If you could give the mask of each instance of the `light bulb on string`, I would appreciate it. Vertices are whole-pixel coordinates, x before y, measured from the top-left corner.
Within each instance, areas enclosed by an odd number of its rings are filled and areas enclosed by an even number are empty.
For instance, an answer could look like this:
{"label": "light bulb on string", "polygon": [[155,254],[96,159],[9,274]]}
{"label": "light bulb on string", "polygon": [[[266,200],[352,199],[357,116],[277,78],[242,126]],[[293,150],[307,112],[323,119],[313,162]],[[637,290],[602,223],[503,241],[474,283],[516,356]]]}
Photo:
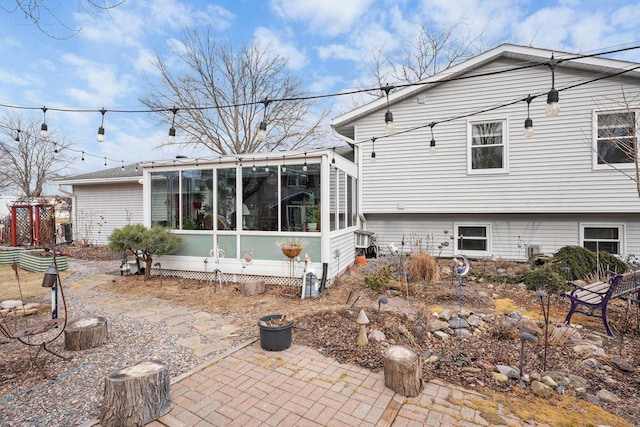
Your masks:
{"label": "light bulb on string", "polygon": [[334,146],[333,151],[333,156],[331,162],[331,168],[336,168],[336,164],[335,153],[336,148]]}
{"label": "light bulb on string", "polygon": [[16,142],[20,142],[20,136],[21,130],[19,129],[16,130],[16,135],[14,139]]}
{"label": "light bulb on string", "polygon": [[257,170],[255,163],[255,156],[253,159],[253,164],[252,171],[254,172],[258,171]]}
{"label": "light bulb on string", "polygon": [[530,105],[531,101],[535,98],[530,95],[526,98],[527,106],[527,118],[525,119],[524,128],[524,136],[527,137],[531,137],[534,135],[533,122],[531,118],[530,117]]}
{"label": "light bulb on string", "polygon": [[265,141],[267,137],[267,130],[266,113],[268,105],[272,102],[272,101],[266,98],[265,98],[260,102],[264,105],[263,120],[260,122],[257,136],[257,140],[260,142]]}
{"label": "light bulb on string", "polygon": [[121,161],[121,170],[124,171],[125,169],[124,163],[125,162]]}
{"label": "light bulb on string", "polygon": [[437,151],[436,146],[436,142],[434,138],[433,132],[433,128],[436,124],[435,122],[431,122],[429,126],[430,126],[431,132],[431,137],[429,153],[431,154],[435,154]]}
{"label": "light bulb on string", "polygon": [[546,117],[554,117],[558,115],[560,111],[559,102],[559,92],[555,88],[555,69],[558,62],[552,54],[551,60],[546,64],[550,67],[552,74],[552,85],[550,90],[547,95],[547,105],[545,111]]}
{"label": "light bulb on string", "polygon": [[385,92],[386,96],[387,106],[387,110],[385,114],[385,125],[386,133],[389,135],[393,133],[395,129],[393,119],[393,115],[390,110],[389,105],[389,93],[394,87],[387,85],[381,89]]}
{"label": "light bulb on string", "polygon": [[104,119],[104,117],[107,111],[103,108],[102,109],[98,111],[101,113],[101,123],[98,129],[97,136],[97,141],[100,143],[104,142],[105,138]]}
{"label": "light bulb on string", "polygon": [[82,151],[81,160],[82,161],[84,162],[85,160],[84,155],[84,151]]}
{"label": "light bulb on string", "polygon": [[46,121],[46,113],[48,109],[44,106],[40,109],[43,111],[43,115],[44,117],[40,132],[40,137],[44,139],[47,139],[49,135],[48,134],[48,127]]}
{"label": "light bulb on string", "polygon": [[173,114],[171,126],[169,130],[167,141],[168,144],[172,144],[175,143],[176,132],[175,125],[175,120],[178,110],[175,106],[171,111]]}
{"label": "light bulb on string", "polygon": [[376,137],[372,137],[372,146],[371,159],[371,163],[376,163],[376,159],[375,146]]}
{"label": "light bulb on string", "polygon": [[305,151],[304,156],[304,161],[302,170],[306,172],[308,170],[307,159],[306,161],[307,154]]}
{"label": "light bulb on string", "polygon": [[138,170],[138,164],[136,161],[135,168],[136,173]]}
{"label": "light bulb on string", "polygon": [[107,168],[107,160],[105,156],[104,159],[104,167]]}
{"label": "light bulb on string", "polygon": [[287,171],[286,165],[285,162],[285,155],[282,156],[283,159],[282,163],[281,170],[283,173]]}
{"label": "light bulb on string", "polygon": [[268,156],[266,159],[265,171],[265,172],[269,172],[268,160]]}

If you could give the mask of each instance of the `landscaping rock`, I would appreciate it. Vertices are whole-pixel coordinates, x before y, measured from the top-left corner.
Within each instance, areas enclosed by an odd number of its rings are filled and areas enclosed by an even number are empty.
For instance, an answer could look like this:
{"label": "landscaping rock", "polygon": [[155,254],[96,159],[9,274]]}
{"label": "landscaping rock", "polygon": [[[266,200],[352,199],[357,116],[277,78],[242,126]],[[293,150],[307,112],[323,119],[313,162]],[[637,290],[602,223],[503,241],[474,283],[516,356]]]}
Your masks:
{"label": "landscaping rock", "polygon": [[600,389],[596,394],[597,397],[601,400],[605,402],[613,403],[617,403],[621,399],[619,397],[612,393],[604,389]]}
{"label": "landscaping rock", "polygon": [[538,381],[533,381],[531,384],[531,389],[533,394],[537,396],[545,398],[551,396],[553,393],[553,389],[550,387]]}

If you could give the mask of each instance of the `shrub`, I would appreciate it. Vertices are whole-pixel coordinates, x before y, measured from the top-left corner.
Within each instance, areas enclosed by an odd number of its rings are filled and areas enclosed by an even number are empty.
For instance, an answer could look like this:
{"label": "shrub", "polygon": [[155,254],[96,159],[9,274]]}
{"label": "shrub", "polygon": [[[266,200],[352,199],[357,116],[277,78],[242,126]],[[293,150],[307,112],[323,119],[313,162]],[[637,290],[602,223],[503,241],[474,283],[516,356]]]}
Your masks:
{"label": "shrub", "polygon": [[364,277],[364,281],[367,286],[374,290],[379,290],[380,288],[388,286],[390,284],[392,276],[392,270],[388,267],[381,267],[378,271],[373,274],[368,275]]}
{"label": "shrub", "polygon": [[543,267],[528,271],[523,274],[522,280],[526,285],[527,289],[532,291],[545,290],[551,293],[558,293],[562,286],[566,282],[566,278],[562,276],[550,265],[545,265]]}
{"label": "shrub", "polygon": [[594,274],[598,271],[597,258],[599,257],[600,270],[605,271],[609,270],[622,273],[628,269],[627,264],[610,253],[601,251],[598,256],[593,252],[583,247],[577,246],[565,246],[556,252],[552,263],[556,266],[558,272],[560,267],[565,266],[570,267],[570,279],[574,280],[576,279],[585,280],[589,274]]}
{"label": "shrub", "polygon": [[405,270],[412,280],[422,280],[428,283],[433,280],[439,280],[439,270],[435,259],[427,253],[418,253],[409,257],[405,264]]}

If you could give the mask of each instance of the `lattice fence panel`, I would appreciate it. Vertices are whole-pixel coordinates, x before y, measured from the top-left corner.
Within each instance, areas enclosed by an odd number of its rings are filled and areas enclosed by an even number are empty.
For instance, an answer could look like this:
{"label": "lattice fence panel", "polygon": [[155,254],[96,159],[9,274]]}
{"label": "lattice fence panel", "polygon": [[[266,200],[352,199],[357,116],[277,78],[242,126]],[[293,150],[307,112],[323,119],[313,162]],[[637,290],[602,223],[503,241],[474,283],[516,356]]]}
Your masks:
{"label": "lattice fence panel", "polygon": [[53,206],[36,206],[37,213],[40,217],[40,228],[38,234],[41,246],[48,246],[55,243],[55,214]]}
{"label": "lattice fence panel", "polygon": [[31,245],[33,241],[33,230],[31,210],[31,206],[27,206],[23,207],[14,207],[16,220],[12,226],[14,226],[16,230],[16,246]]}

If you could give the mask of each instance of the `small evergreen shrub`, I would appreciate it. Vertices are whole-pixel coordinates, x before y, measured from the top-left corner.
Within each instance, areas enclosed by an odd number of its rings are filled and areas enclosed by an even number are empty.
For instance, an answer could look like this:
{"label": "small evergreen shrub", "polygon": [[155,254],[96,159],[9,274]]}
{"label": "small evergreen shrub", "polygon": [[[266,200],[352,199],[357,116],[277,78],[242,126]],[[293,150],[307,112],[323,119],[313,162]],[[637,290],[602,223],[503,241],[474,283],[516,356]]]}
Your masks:
{"label": "small evergreen shrub", "polygon": [[577,246],[565,246],[556,252],[552,263],[559,267],[565,266],[570,268],[570,279],[573,280],[579,279],[584,281],[588,275],[598,272],[597,263],[599,257],[600,270],[603,272],[609,270],[621,273],[626,272],[628,268],[627,264],[613,255],[609,253],[601,251],[598,256],[593,252],[583,247]]}
{"label": "small evergreen shrub", "polygon": [[550,265],[545,265],[543,267],[528,271],[523,274],[522,280],[526,285],[527,289],[533,291],[544,290],[550,293],[558,293],[566,282],[566,278],[564,277]]}
{"label": "small evergreen shrub", "polygon": [[379,290],[380,288],[388,286],[390,284],[392,277],[392,270],[388,267],[382,267],[373,274],[368,275],[364,277],[364,281],[367,286],[374,290]]}

